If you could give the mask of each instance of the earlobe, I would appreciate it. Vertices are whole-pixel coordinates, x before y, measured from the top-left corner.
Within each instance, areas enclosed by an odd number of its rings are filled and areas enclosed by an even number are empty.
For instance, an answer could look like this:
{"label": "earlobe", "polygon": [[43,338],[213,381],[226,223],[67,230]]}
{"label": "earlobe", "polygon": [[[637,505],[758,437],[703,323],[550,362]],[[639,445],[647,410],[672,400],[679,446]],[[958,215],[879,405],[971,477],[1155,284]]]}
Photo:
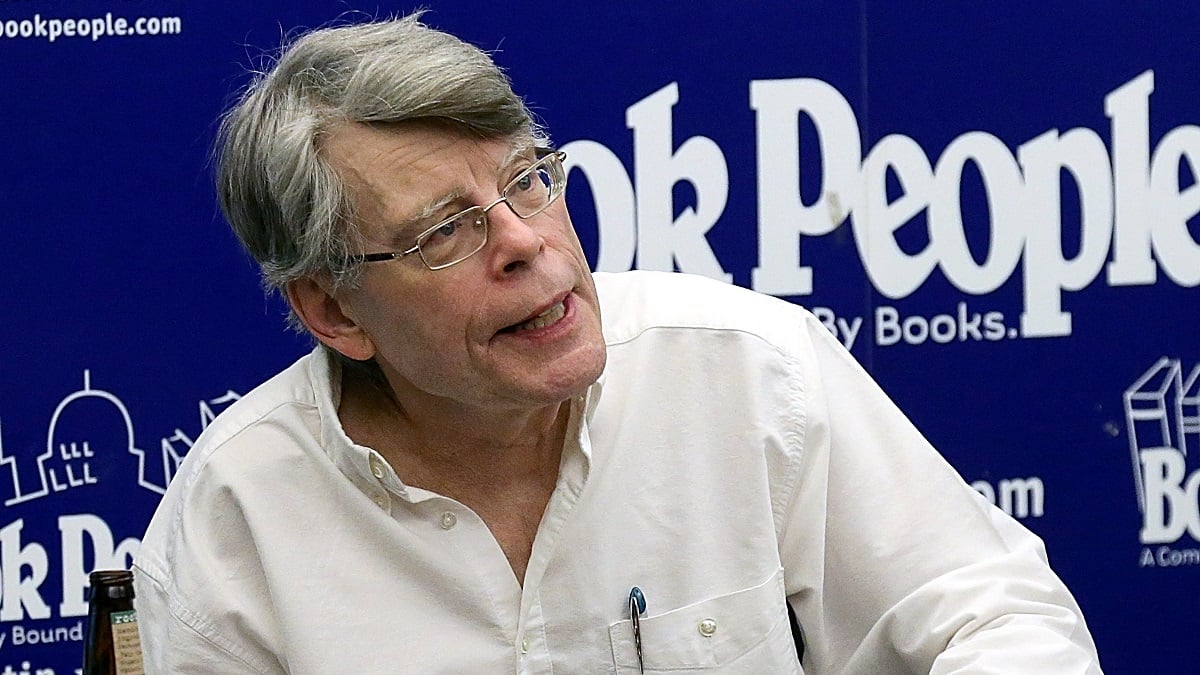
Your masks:
{"label": "earlobe", "polygon": [[325,285],[314,279],[306,277],[289,283],[286,288],[287,299],[293,310],[309,331],[323,344],[353,360],[367,360],[375,355],[375,347],[373,341],[343,309],[341,302],[331,294]]}

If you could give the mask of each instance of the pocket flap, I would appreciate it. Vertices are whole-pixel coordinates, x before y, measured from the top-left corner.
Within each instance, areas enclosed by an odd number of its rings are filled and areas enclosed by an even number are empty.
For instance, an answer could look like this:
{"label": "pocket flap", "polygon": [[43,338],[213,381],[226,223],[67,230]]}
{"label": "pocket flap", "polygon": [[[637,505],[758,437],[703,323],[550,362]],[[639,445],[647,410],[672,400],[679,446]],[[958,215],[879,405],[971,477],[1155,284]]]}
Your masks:
{"label": "pocket flap", "polygon": [[[782,569],[759,585],[707,599],[660,614],[642,616],[639,621],[645,670],[664,670],[713,667],[730,664],[768,638],[779,625],[787,620]],[[636,673],[638,661],[631,620],[627,619],[608,625],[615,665],[620,669],[632,668]],[[653,596],[648,592],[648,598],[653,604]]]}

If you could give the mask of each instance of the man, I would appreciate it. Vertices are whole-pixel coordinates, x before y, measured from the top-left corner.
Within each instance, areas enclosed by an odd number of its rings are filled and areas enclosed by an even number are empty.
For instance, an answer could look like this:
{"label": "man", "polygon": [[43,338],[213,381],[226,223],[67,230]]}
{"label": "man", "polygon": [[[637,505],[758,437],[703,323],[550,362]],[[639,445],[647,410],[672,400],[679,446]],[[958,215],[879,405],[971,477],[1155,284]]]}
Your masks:
{"label": "man", "polygon": [[798,306],[684,274],[590,274],[565,206],[563,162],[486,54],[409,19],[315,31],[292,45],[225,118],[219,177],[222,206],[239,237],[319,347],[223,413],[194,446],[151,523],[136,561],[141,633],[151,672],[464,673],[726,672],[730,673],[1099,672],[1095,650],[1077,605],[1046,563],[1040,541],[967,487],[818,323]]}

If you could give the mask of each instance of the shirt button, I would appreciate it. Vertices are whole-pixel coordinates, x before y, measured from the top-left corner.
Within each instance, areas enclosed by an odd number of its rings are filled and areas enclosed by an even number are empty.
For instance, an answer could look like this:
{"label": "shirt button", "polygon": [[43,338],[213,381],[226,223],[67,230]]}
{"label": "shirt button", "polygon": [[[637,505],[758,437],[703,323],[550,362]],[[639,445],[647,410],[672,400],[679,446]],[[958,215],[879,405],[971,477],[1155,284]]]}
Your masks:
{"label": "shirt button", "polygon": [[715,632],[717,628],[716,621],[710,618],[707,618],[699,622],[698,627],[699,633],[705,637],[711,637]]}
{"label": "shirt button", "polygon": [[457,524],[457,518],[454,513],[448,511],[443,513],[440,520],[440,524],[443,529],[448,530],[452,529]]}
{"label": "shirt button", "polygon": [[520,645],[520,650],[523,655],[528,652],[528,638],[522,638]]}
{"label": "shirt button", "polygon": [[373,456],[370,463],[372,475],[378,479],[382,479],[384,475],[384,469],[379,459]]}

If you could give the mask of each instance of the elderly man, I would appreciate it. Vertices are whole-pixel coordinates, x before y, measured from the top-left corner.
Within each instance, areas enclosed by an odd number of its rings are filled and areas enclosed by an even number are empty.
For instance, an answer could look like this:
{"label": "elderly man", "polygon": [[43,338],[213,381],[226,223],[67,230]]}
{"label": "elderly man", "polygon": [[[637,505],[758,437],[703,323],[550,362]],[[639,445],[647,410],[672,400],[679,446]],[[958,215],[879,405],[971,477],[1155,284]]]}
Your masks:
{"label": "elderly man", "polygon": [[193,447],[149,527],[136,563],[141,632],[150,672],[469,673],[724,672],[728,673],[1099,672],[1095,650],[1077,605],[1046,563],[1039,540],[967,487],[819,323],[797,306],[711,281],[662,273],[591,274],[564,204],[564,164],[486,54],[411,18],[316,31],[295,42],[228,115],[223,126],[219,189],[225,214],[271,286],[285,293],[296,321],[316,338],[318,348],[226,410]]}

